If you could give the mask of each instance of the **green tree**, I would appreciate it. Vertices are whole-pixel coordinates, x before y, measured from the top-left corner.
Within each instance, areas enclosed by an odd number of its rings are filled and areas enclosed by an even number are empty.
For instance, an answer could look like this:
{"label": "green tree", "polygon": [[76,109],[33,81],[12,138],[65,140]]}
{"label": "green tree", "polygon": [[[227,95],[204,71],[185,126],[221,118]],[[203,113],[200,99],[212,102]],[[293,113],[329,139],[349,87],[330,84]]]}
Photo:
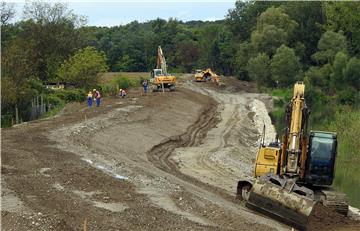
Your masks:
{"label": "green tree", "polygon": [[330,77],[333,72],[333,68],[331,64],[326,64],[320,67],[318,66],[313,66],[308,69],[305,75],[309,77],[309,80],[313,86],[318,87],[325,92],[329,92],[329,87]]}
{"label": "green tree", "polygon": [[255,82],[260,86],[264,86],[271,87],[273,86],[273,82],[271,78],[270,71],[270,60],[267,54],[263,53],[259,53],[256,57],[250,59],[247,66],[248,72],[250,79],[257,81]]}
{"label": "green tree", "polygon": [[340,33],[338,33],[331,31],[326,31],[321,37],[321,38],[318,43],[318,51],[311,57],[319,64],[332,63],[337,52],[342,51],[340,52],[347,53],[347,47],[346,40],[345,36]]}
{"label": "green tree", "polygon": [[346,67],[348,59],[348,56],[344,53],[340,51],[335,56],[334,62],[333,65],[333,72],[330,76],[330,83],[332,91],[339,90],[337,89],[341,89],[344,87],[345,83],[344,71]]}
{"label": "green tree", "polygon": [[235,8],[229,10],[228,14],[226,17],[226,23],[233,34],[237,38],[241,41],[245,41],[249,39],[252,31],[256,24],[256,18],[269,7],[278,3],[274,2],[270,2],[244,1],[235,1]]}
{"label": "green tree", "polygon": [[270,7],[258,17],[257,21],[256,28],[252,33],[251,38],[251,43],[254,48],[259,52],[263,52],[267,53],[270,57],[274,54],[277,48],[282,44],[287,44],[289,38],[292,34],[297,26],[297,23],[288,16],[285,12],[283,8]]}
{"label": "green tree", "polygon": [[83,40],[77,28],[85,24],[85,19],[84,18],[73,13],[65,4],[61,3],[33,2],[27,2],[24,7],[23,15],[24,20],[20,23],[21,31],[18,36],[34,45],[28,48],[36,57],[30,60],[34,69],[33,75],[44,81],[47,81],[53,79],[56,71],[59,67],[62,61],[67,58],[75,52],[75,50],[82,46]]}
{"label": "green tree", "polygon": [[250,59],[252,50],[249,43],[245,42],[239,45],[239,48],[236,53],[235,62],[235,69],[237,76],[240,80],[249,80],[248,72],[247,70],[247,66],[249,59]]}
{"label": "green tree", "polygon": [[325,19],[322,13],[323,2],[317,1],[289,1],[282,4],[286,12],[290,18],[297,22],[298,25],[291,36],[289,46],[294,47],[296,54],[300,57],[303,64],[310,65],[312,61],[310,56],[315,53],[317,49],[317,43],[324,31],[322,26],[325,22]]}
{"label": "green tree", "polygon": [[269,55],[272,56],[275,52],[278,47],[282,44],[286,44],[287,42],[287,35],[286,31],[273,25],[265,25],[261,27],[261,30],[254,30],[251,36],[251,43],[255,50],[259,52],[265,52]]}
{"label": "green tree", "polygon": [[270,67],[273,80],[277,82],[278,86],[283,87],[287,87],[293,84],[299,79],[299,74],[301,67],[299,60],[299,59],[295,54],[294,50],[284,45],[282,45],[277,49],[275,54],[272,60],[271,61]]}
{"label": "green tree", "polygon": [[61,66],[58,71],[58,75],[61,80],[70,82],[74,84],[78,87],[82,87],[87,88],[91,87],[97,84],[98,80],[98,73],[104,72],[108,70],[108,66],[106,64],[106,57],[104,52],[99,52],[93,47],[87,47],[78,51],[68,60],[64,62]]}
{"label": "green tree", "polygon": [[185,41],[179,42],[177,45],[176,53],[176,57],[177,63],[181,65],[184,69],[185,71],[189,73],[190,72],[196,68],[197,61],[199,58],[200,50],[199,52],[198,44],[195,42],[191,40],[187,40]]}
{"label": "green tree", "polygon": [[350,43],[351,49],[349,49],[351,54],[358,54],[360,51],[360,6],[359,2],[355,1],[339,2],[334,1],[330,2],[323,3],[324,7],[324,10],[326,18],[326,29],[334,31],[343,31],[345,35],[348,39]]}
{"label": "green tree", "polygon": [[347,64],[345,69],[344,72],[344,77],[346,82],[356,90],[359,91],[360,89],[360,61],[358,58],[354,57],[352,58],[351,58]]}

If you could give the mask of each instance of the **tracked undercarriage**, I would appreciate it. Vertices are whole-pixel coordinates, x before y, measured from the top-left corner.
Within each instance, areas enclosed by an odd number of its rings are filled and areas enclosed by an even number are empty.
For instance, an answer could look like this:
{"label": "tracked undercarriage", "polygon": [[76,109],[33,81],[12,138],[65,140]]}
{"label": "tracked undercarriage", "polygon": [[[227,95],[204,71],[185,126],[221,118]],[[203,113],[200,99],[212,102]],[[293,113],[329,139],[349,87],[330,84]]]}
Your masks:
{"label": "tracked undercarriage", "polygon": [[334,191],[330,188],[317,187],[313,190],[309,188],[300,185],[296,183],[296,179],[289,178],[269,173],[252,181],[239,181],[237,189],[237,198],[246,202],[246,206],[276,219],[282,222],[302,230],[306,229],[309,218],[313,213],[314,204],[320,203],[325,206],[335,210],[342,215],[346,216],[348,212],[348,205],[346,201],[346,197],[343,193]]}

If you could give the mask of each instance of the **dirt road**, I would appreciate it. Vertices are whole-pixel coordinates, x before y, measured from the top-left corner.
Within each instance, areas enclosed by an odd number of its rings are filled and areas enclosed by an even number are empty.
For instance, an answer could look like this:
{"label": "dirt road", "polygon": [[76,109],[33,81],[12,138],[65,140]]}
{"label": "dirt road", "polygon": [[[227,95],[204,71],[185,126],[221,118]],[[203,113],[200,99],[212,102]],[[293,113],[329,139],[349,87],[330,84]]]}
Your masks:
{"label": "dirt road", "polygon": [[[105,99],[101,107],[88,109],[85,105],[75,104],[68,105],[60,115],[50,119],[33,122],[2,131],[2,229],[7,230],[82,230],[85,222],[88,230],[289,230],[289,227],[248,210],[240,203],[234,200],[234,185],[239,178],[251,174],[251,169],[263,122],[269,119],[266,112],[265,105],[269,100],[268,96],[245,92],[245,88],[239,85],[234,94],[230,88],[218,91],[210,87],[198,86],[186,81],[175,93],[150,93],[143,96],[138,88],[130,91],[127,99]],[[272,127],[267,126],[268,140],[273,137],[274,131]]]}

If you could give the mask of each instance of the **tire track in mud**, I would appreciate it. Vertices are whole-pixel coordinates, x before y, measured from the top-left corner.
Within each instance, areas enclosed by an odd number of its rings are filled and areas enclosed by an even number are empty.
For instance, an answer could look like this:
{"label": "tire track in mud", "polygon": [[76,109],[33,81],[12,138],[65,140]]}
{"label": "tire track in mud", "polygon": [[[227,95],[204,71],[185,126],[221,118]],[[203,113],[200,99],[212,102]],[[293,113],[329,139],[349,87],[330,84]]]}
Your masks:
{"label": "tire track in mud", "polygon": [[147,152],[147,158],[154,166],[179,178],[187,182],[200,187],[206,190],[216,194],[228,201],[234,203],[241,204],[242,202],[238,201],[232,196],[225,192],[225,190],[201,181],[191,176],[184,174],[180,171],[176,162],[172,158],[173,153],[176,148],[197,146],[201,144],[205,138],[208,131],[215,127],[220,121],[218,109],[218,104],[215,100],[211,99],[211,104],[206,105],[198,119],[193,125],[189,126],[185,133],[167,138],[162,142],[152,147],[152,149]]}

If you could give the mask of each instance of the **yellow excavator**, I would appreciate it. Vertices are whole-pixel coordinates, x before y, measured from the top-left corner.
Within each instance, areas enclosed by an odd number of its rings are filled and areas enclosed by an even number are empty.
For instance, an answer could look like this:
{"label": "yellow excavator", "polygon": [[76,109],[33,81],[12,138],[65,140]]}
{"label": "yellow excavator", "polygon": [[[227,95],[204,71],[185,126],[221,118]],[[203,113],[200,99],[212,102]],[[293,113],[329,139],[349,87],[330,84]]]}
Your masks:
{"label": "yellow excavator", "polygon": [[153,91],[163,91],[166,89],[173,91],[175,90],[176,78],[175,76],[171,75],[167,72],[167,66],[165,57],[161,48],[161,46],[158,46],[157,59],[157,64],[156,69],[154,69],[151,73],[150,83],[152,83],[153,87]]}
{"label": "yellow excavator", "polygon": [[335,162],[337,151],[337,134],[332,132],[314,131],[307,132],[307,127],[309,115],[310,114],[305,102],[305,86],[303,82],[297,82],[294,87],[293,97],[288,105],[286,109],[286,128],[281,142],[277,139],[266,146],[264,142],[265,130],[264,130],[259,149],[257,154],[255,166],[255,179],[245,180],[239,181],[237,187],[237,198],[246,202],[246,206],[287,223],[299,229],[305,229],[309,218],[312,214],[315,204],[320,203],[325,206],[329,207],[346,216],[348,212],[348,205],[346,201],[346,195],[331,188],[335,173]]}
{"label": "yellow excavator", "polygon": [[204,82],[209,81],[213,82],[217,85],[224,85],[221,81],[220,76],[219,76],[215,73],[209,68],[206,68],[208,69],[202,71],[200,70],[196,70],[195,73],[195,81],[198,82]]}
{"label": "yellow excavator", "polygon": [[194,77],[196,82],[206,82],[206,79],[202,70],[201,69],[197,69],[196,71],[195,69],[195,75]]}

